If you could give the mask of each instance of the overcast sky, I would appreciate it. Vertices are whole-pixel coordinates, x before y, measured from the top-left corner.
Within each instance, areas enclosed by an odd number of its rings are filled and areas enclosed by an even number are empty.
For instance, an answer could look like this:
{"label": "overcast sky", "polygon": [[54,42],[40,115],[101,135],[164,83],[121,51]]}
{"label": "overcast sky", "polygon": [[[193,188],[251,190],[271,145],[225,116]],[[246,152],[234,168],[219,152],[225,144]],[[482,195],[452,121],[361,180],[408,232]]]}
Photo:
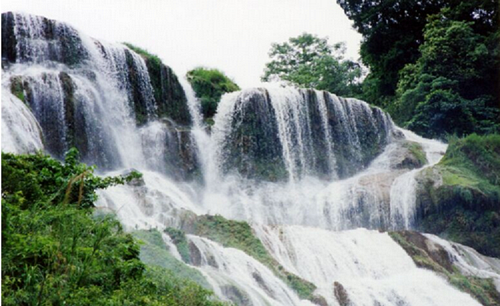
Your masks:
{"label": "overcast sky", "polygon": [[90,0],[2,0],[1,11],[21,11],[67,22],[93,37],[111,42],[128,42],[146,49],[157,55],[179,75],[197,66],[215,67],[222,70],[242,87],[258,86],[265,64],[268,60],[268,52],[272,42],[282,42],[306,32],[329,38],[329,43],[347,42],[347,57],[357,61],[361,36],[352,28],[352,24],[334,0]]}

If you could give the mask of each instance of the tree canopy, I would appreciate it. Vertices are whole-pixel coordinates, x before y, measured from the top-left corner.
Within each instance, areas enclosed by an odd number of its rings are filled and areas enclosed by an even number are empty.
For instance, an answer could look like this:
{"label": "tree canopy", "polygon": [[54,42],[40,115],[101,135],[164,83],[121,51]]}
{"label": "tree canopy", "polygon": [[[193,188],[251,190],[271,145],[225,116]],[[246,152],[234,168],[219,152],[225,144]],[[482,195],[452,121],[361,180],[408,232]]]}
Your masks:
{"label": "tree canopy", "polygon": [[490,52],[496,52],[485,37],[475,33],[472,27],[472,22],[450,20],[437,15],[426,27],[424,34],[425,41],[420,48],[421,56],[415,64],[407,64],[401,72],[397,90],[398,98],[395,104],[394,114],[410,128],[423,135],[431,137],[438,137],[443,134],[456,134],[460,136],[476,132],[482,133],[493,132],[498,129],[498,117],[500,113],[496,105],[495,92],[495,78],[484,78],[495,74],[495,58]]}
{"label": "tree canopy", "polygon": [[271,60],[266,66],[262,80],[266,82],[273,81],[280,81],[293,86],[326,90],[339,95],[348,96],[355,96],[359,91],[359,85],[358,81],[361,76],[362,72],[360,65],[353,61],[344,59],[345,47],[344,43],[338,43],[334,45],[329,45],[327,39],[318,37],[311,34],[305,33],[297,37],[290,38],[288,42],[273,44],[269,53]]}
{"label": "tree canopy", "polygon": [[498,113],[499,105],[499,94],[497,89],[499,84],[499,24],[498,3],[494,0],[473,0],[469,1],[445,0],[416,1],[411,0],[336,0],[349,18],[354,22],[354,26],[363,36],[361,48],[361,56],[363,63],[371,70],[362,85],[362,98],[387,109],[397,123],[413,129],[427,136],[442,137],[449,133],[462,135],[474,132],[485,133],[497,131],[500,120]]}

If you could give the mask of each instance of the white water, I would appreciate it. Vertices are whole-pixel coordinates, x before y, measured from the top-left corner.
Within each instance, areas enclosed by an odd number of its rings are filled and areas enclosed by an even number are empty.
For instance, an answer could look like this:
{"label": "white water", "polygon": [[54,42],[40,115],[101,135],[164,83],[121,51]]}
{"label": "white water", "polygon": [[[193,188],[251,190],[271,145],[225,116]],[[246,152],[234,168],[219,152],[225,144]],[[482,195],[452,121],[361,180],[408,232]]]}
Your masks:
{"label": "white water", "polygon": [[407,140],[421,145],[425,152],[428,163],[427,165],[420,169],[415,169],[396,178],[393,183],[390,190],[390,202],[391,222],[392,228],[412,228],[414,220],[414,216],[416,201],[416,191],[417,185],[416,176],[421,171],[438,163],[446,150],[447,145],[438,141],[434,140],[425,139],[408,130],[402,130]]}
{"label": "white water", "polygon": [[[110,163],[111,175],[119,174],[125,168],[135,167],[143,173],[143,182],[113,187],[99,193],[98,209],[113,211],[127,230],[176,227],[194,214],[220,214],[228,218],[250,221],[256,233],[274,258],[289,271],[315,284],[318,288],[316,293],[324,297],[330,305],[338,305],[333,288],[334,282],[342,283],[353,305],[479,305],[471,297],[458,291],[432,272],[417,268],[409,256],[386,234],[359,228],[411,228],[415,209],[415,176],[421,169],[411,171],[396,169],[394,163],[402,144],[389,117],[358,100],[342,98],[316,91],[320,133],[313,133],[312,112],[304,97],[305,93],[292,89],[269,89],[270,102],[276,117],[277,135],[288,177],[286,182],[260,182],[224,172],[224,145],[233,130],[233,114],[244,111],[244,106],[258,90],[249,90],[225,95],[220,103],[211,136],[207,131],[200,114],[200,105],[188,83],[183,82],[193,123],[191,132],[196,144],[205,185],[176,180],[164,174],[166,147],[179,135],[164,122],[156,120],[150,82],[142,57],[132,53],[133,62],[141,76],[140,91],[146,104],[148,122],[140,128],[136,127],[130,94],[124,47],[98,42],[77,32],[89,57],[85,65],[70,68],[59,63],[45,53],[57,54],[58,44],[42,39],[41,22],[37,17],[21,15],[18,30],[28,31],[27,39],[20,50],[28,60],[14,64],[2,75],[2,150],[21,153],[42,149],[39,121],[45,138],[57,132],[59,137],[66,137],[68,132],[63,121],[60,72],[67,72],[76,87],[75,94],[86,120],[82,126],[91,139],[89,143],[90,160]],[[221,298],[245,301],[252,305],[310,305],[310,301],[303,301],[266,267],[241,251],[224,247],[207,239],[190,235],[189,239],[200,251],[202,260],[197,266]],[[456,260],[456,265],[468,273],[498,279],[498,261],[486,258],[465,247],[439,241]],[[366,166],[361,165],[363,136],[358,124],[363,117],[367,128],[385,132],[383,152]],[[32,105],[33,115],[21,101],[9,93],[10,77],[18,75],[29,80],[37,94]],[[401,129],[405,139],[422,144],[430,165],[437,163],[446,149],[444,144],[423,138]],[[337,155],[340,144],[339,134],[348,150],[350,161],[359,171],[342,179],[337,179],[341,163]],[[323,142],[328,178],[316,176],[318,141]],[[174,245],[165,239],[175,258],[181,259]],[[241,291],[236,298],[232,285]],[[57,110],[44,117],[46,109]],[[55,131],[54,124],[62,127]]]}
{"label": "white water", "polygon": [[207,239],[189,235],[189,240],[194,243],[201,252],[202,255],[200,268],[213,287],[216,294],[224,297],[227,293],[228,287],[234,286],[243,292],[243,297],[239,300],[245,302],[249,305],[314,305],[308,301],[299,299],[296,294],[279,279],[264,265],[240,250],[229,248],[224,248],[218,244]]}
{"label": "white water", "polygon": [[338,232],[325,231],[320,229],[295,226],[254,226],[255,231],[272,255],[288,270],[317,285],[319,293],[335,306],[334,282],[339,282],[345,289],[353,305],[480,305],[467,294],[462,293],[448,285],[443,279],[432,272],[417,268],[410,257],[408,257],[404,250],[385,233],[361,229]]}
{"label": "white water", "polygon": [[431,234],[423,234],[433,242],[443,247],[448,253],[449,257],[454,265],[463,273],[467,275],[483,278],[489,278],[493,279],[496,288],[500,293],[500,259],[485,256],[480,254],[472,248],[456,243],[450,242]]}
{"label": "white water", "polygon": [[2,91],[2,151],[7,152],[20,154],[21,153],[32,153],[43,148],[43,144],[41,138],[41,129],[38,123],[30,111],[23,102],[16,97],[7,89],[3,86]]}

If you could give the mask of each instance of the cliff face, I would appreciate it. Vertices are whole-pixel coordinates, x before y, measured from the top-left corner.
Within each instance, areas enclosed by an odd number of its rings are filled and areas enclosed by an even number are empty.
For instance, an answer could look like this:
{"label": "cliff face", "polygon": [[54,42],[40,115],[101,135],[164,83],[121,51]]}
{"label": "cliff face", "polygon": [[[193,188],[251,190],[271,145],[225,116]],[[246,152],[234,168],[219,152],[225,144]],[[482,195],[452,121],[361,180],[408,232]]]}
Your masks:
{"label": "cliff face", "polygon": [[389,117],[378,108],[370,107],[367,103],[353,99],[344,99],[328,93],[311,90],[284,89],[280,90],[252,89],[224,97],[215,120],[214,132],[220,134],[223,159],[225,170],[236,169],[239,173],[251,178],[259,178],[267,180],[295,179],[307,175],[318,175],[322,177],[336,176],[342,178],[350,176],[365,168],[393,139],[401,136],[395,129]]}
{"label": "cliff face", "polygon": [[[82,160],[106,170],[127,165],[127,159],[143,159],[146,164],[149,158],[142,151],[147,150],[166,155],[157,158],[160,162],[150,166],[165,171],[169,168],[175,168],[176,175],[181,178],[192,177],[197,167],[194,147],[184,131],[190,127],[191,119],[185,93],[175,74],[155,56],[135,47],[98,41],[86,36],[67,24],[42,17],[8,12],[2,15],[2,68],[11,92],[28,106],[42,130],[42,137],[45,149],[60,160],[69,148],[76,147],[82,155]],[[164,122],[166,132],[160,133],[164,138],[163,148],[140,148],[149,140],[143,130],[148,130],[153,122]],[[130,138],[120,145],[118,138]]]}

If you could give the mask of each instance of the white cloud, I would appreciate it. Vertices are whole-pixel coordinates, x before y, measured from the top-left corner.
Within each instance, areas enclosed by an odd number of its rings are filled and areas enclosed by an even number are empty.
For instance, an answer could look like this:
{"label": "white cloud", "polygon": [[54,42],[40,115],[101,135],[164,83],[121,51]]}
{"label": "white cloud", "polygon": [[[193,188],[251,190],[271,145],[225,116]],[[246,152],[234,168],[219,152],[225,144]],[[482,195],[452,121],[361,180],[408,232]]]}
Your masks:
{"label": "white cloud", "polygon": [[334,0],[114,0],[2,0],[2,11],[21,11],[67,22],[93,37],[113,42],[129,42],[146,49],[157,55],[179,75],[198,65],[218,68],[224,71],[242,87],[258,86],[265,64],[268,60],[268,53],[271,43],[285,41],[289,38],[305,32],[329,37],[330,43],[345,41],[347,45],[347,56],[357,60],[361,36],[351,27],[351,23]]}

